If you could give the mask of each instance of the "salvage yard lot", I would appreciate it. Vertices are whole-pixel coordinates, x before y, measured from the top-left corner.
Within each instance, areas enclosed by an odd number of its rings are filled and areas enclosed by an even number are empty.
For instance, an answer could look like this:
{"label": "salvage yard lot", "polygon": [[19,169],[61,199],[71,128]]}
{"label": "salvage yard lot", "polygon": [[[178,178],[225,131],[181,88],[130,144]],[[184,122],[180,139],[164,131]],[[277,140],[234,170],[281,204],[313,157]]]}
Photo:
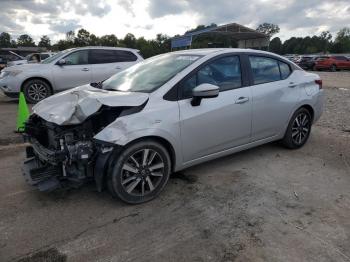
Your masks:
{"label": "salvage yard lot", "polygon": [[147,261],[350,261],[350,72],[320,72],[326,94],[325,112],[319,122],[314,126],[309,142],[300,150],[291,151],[273,143],[193,167],[173,176],[168,185],[158,199],[142,205],[131,206],[114,199],[106,192],[98,193],[91,184],[72,192],[48,194],[38,192],[26,184],[21,174],[21,163],[24,158],[24,147],[18,135],[14,134],[16,111],[16,101],[0,97],[0,180],[0,261],[37,261],[41,259],[55,258],[60,261]]}

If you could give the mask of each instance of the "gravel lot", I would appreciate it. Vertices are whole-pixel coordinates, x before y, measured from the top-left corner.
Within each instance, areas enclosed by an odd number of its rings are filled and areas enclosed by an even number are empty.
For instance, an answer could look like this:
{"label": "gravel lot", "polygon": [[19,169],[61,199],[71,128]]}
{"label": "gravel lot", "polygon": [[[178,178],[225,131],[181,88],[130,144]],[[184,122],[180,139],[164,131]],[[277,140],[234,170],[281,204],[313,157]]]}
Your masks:
{"label": "gravel lot", "polygon": [[16,103],[5,98],[0,98],[0,146],[1,193],[0,204],[0,261],[174,261],[350,261],[350,72],[321,72],[327,97],[325,111],[321,119],[314,127],[309,142],[302,149],[294,151],[287,150],[273,143],[193,167],[173,176],[165,190],[158,199],[144,205],[128,206],[111,198],[108,193],[97,193],[92,184],[68,193],[43,194],[34,190],[25,183],[20,170],[25,145],[18,143],[21,139],[11,131],[15,129]]}

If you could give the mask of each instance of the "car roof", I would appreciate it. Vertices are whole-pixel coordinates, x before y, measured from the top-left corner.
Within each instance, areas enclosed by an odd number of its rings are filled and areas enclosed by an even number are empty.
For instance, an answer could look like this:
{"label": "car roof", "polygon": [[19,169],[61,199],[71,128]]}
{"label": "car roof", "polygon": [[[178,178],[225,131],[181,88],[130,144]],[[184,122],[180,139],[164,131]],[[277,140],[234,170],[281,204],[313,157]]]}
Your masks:
{"label": "car roof", "polygon": [[202,49],[192,49],[177,51],[171,53],[177,54],[190,55],[200,55],[205,56],[215,54],[236,53],[243,53],[260,54],[272,56],[282,59],[284,61],[288,61],[286,58],[277,54],[265,51],[253,49],[230,48],[229,48],[206,48]]}
{"label": "car roof", "polygon": [[72,48],[68,50],[77,50],[94,49],[104,49],[117,50],[121,50],[137,52],[140,50],[129,48],[119,47],[115,47],[99,46],[85,46],[87,47],[82,47]]}
{"label": "car roof", "polygon": [[216,53],[220,54],[221,53],[228,53],[232,52],[237,53],[248,53],[246,52],[260,54],[274,55],[280,57],[282,57],[280,55],[273,53],[265,51],[253,49],[230,48],[205,48],[203,49],[192,49],[177,51],[171,52],[174,53],[178,54],[195,55],[204,55],[204,56]]}

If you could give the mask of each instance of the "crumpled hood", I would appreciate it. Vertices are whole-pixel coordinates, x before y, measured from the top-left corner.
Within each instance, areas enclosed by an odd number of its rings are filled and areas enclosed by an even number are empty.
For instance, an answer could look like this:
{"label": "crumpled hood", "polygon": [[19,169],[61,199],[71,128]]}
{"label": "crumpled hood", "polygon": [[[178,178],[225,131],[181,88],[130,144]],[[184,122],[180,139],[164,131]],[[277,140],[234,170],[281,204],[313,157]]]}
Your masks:
{"label": "crumpled hood", "polygon": [[39,116],[45,120],[60,125],[70,125],[82,123],[87,118],[99,110],[102,105],[113,107],[127,107],[140,106],[148,100],[149,95],[145,93],[109,91],[95,88],[89,85],[85,85],[62,92],[45,99],[40,102],[33,107],[33,113]]}

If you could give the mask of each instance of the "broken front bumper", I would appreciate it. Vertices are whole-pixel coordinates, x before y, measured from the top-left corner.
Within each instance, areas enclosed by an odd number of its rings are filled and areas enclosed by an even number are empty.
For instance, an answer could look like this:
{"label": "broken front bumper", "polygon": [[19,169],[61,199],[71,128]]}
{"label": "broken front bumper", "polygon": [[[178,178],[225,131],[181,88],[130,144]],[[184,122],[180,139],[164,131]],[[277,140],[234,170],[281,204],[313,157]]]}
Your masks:
{"label": "broken front bumper", "polygon": [[63,173],[62,165],[62,161],[64,161],[65,157],[61,151],[53,151],[48,149],[44,147],[36,140],[32,138],[30,141],[32,145],[26,148],[26,155],[27,159],[25,160],[22,168],[23,174],[26,180],[30,185],[35,186],[41,191],[50,191],[58,188],[60,185],[59,177],[62,177]]}
{"label": "broken front bumper", "polygon": [[54,166],[47,163],[43,164],[39,159],[35,157],[31,157],[24,162],[23,167],[23,174],[26,180],[30,185],[35,186],[41,191],[50,191],[56,189],[60,187],[60,183],[58,177],[62,175],[62,167],[58,166]]}

